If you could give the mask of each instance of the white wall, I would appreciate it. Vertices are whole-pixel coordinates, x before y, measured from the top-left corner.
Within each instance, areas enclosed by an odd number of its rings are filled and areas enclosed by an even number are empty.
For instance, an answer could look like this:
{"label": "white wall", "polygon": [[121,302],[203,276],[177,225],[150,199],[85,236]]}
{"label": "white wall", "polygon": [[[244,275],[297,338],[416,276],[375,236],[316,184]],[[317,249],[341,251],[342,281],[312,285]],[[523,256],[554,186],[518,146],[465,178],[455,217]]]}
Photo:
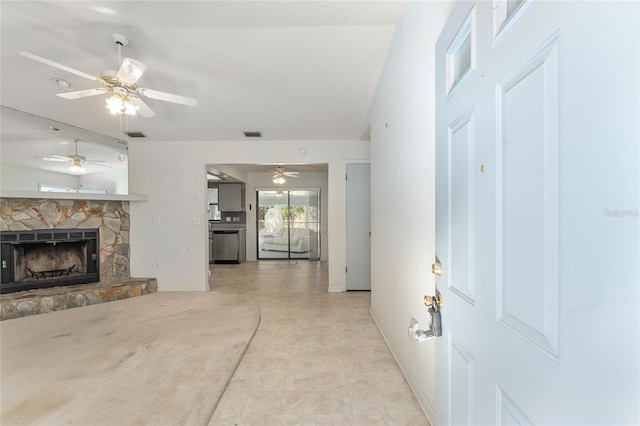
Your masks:
{"label": "white wall", "polygon": [[435,357],[433,341],[419,344],[407,337],[411,317],[415,317],[425,329],[428,325],[428,313],[422,302],[424,294],[434,294],[434,280],[429,268],[435,257],[435,42],[453,6],[453,2],[412,2],[397,27],[370,112],[371,132],[372,240],[372,299],[371,312],[431,423],[435,424]]}
{"label": "white wall", "polygon": [[28,191],[39,191],[39,184],[46,184],[73,188],[77,188],[79,184],[78,176],[29,168],[7,164],[0,165],[0,189],[5,190]]}
{"label": "white wall", "polygon": [[79,188],[93,189],[97,188],[106,189],[108,194],[128,194],[128,172],[127,167],[122,167],[118,168],[105,170],[104,172],[94,173],[86,175],[81,175],[79,178]]}
{"label": "white wall", "polygon": [[[304,172],[297,178],[288,178],[282,189],[288,190],[320,188],[321,193],[320,197],[321,203],[320,219],[321,221],[321,261],[327,261],[329,249],[326,243],[328,236],[328,208],[326,200],[328,199],[327,182],[327,173],[321,172]],[[246,185],[247,225],[247,260],[251,261],[256,259],[256,240],[257,236],[256,231],[256,189],[272,188],[275,190],[280,187],[272,182],[273,173],[249,173],[248,180]],[[250,203],[252,206],[252,210],[247,210]],[[285,165],[285,170],[289,169]]]}
{"label": "white wall", "polygon": [[[237,141],[221,142],[207,141],[152,142],[134,141],[129,144],[129,189],[131,193],[148,194],[148,202],[131,202],[131,271],[133,277],[157,277],[159,290],[207,290],[208,270],[208,257],[207,206],[205,169],[207,164],[255,164],[259,163],[328,164],[327,188],[328,234],[325,242],[328,247],[329,291],[345,291],[345,227],[344,223],[345,203],[345,165],[347,160],[365,160],[369,158],[369,141],[307,141],[303,142]],[[302,157],[298,151],[304,145],[309,153]]]}

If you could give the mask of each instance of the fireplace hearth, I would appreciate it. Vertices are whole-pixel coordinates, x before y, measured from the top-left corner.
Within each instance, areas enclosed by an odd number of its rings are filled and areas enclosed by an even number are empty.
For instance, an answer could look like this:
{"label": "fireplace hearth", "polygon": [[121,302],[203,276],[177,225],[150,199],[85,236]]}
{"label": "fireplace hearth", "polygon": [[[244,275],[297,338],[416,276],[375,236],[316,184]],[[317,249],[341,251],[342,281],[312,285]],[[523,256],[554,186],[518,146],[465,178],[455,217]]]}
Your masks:
{"label": "fireplace hearth", "polygon": [[48,230],[16,231],[5,231],[0,233],[0,294],[54,287],[100,282],[99,267],[99,229],[50,229]]}

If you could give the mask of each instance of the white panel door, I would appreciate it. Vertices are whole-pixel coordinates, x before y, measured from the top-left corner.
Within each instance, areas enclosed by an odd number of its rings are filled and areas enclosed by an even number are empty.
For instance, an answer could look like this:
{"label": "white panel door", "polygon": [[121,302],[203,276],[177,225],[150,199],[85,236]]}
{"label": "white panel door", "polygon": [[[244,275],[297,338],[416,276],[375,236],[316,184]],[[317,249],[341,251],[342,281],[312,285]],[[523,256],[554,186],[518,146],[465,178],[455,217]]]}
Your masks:
{"label": "white panel door", "polygon": [[347,179],[346,190],[347,194],[346,207],[347,249],[346,256],[347,272],[346,286],[347,290],[371,290],[371,245],[370,196],[370,163],[347,163]]}
{"label": "white panel door", "polygon": [[496,0],[458,3],[438,40],[436,64],[437,106],[436,176],[437,256],[444,272],[435,281],[444,301],[442,312],[443,335],[436,342],[437,420],[439,424],[640,424],[640,213],[640,157],[639,102],[640,2],[565,2]]}

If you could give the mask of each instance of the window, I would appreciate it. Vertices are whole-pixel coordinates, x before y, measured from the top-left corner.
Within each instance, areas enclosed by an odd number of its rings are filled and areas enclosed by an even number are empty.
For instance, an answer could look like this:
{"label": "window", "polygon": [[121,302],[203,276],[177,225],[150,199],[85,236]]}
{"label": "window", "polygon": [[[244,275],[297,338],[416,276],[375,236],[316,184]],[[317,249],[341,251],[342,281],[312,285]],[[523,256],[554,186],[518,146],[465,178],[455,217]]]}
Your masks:
{"label": "window", "polygon": [[73,188],[53,185],[45,184],[39,184],[39,192],[47,192],[70,193],[98,194],[107,194],[107,190],[102,188]]}
{"label": "window", "polygon": [[221,216],[219,208],[218,188],[208,188],[208,202],[209,220],[217,221],[221,221]]}
{"label": "window", "polygon": [[494,43],[499,42],[509,30],[520,18],[531,5],[533,1],[529,0],[493,0],[493,27]]}
{"label": "window", "polygon": [[451,93],[452,89],[462,81],[470,72],[474,67],[475,58],[473,32],[475,12],[475,7],[466,19],[455,38],[449,47],[446,54],[447,84],[447,92]]}

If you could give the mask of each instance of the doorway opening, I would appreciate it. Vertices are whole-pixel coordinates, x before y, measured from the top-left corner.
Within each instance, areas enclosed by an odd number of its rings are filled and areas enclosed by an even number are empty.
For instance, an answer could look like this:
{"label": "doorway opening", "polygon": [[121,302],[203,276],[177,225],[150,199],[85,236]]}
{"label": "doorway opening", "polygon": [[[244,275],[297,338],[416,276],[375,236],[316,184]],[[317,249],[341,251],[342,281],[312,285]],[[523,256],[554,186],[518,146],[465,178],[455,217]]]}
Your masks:
{"label": "doorway opening", "polygon": [[257,235],[257,256],[258,260],[267,259],[297,259],[320,260],[321,243],[320,238],[320,188],[313,189],[277,190],[257,190],[257,201],[256,227]]}

